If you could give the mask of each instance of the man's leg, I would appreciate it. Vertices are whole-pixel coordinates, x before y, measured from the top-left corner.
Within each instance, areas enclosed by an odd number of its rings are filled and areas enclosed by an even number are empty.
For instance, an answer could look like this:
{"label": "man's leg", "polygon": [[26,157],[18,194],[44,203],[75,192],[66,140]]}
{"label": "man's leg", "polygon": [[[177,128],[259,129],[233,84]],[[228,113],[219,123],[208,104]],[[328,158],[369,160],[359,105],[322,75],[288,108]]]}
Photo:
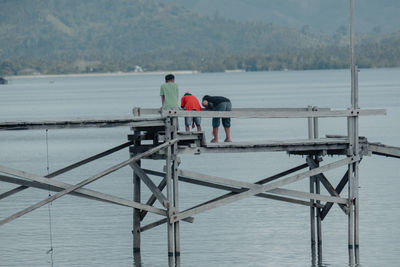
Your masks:
{"label": "man's leg", "polygon": [[193,122],[197,127],[197,131],[201,131],[201,117],[195,117],[193,118]]}
{"label": "man's leg", "polygon": [[227,142],[231,142],[230,132],[230,128],[228,127],[224,127],[225,132],[226,136],[226,139],[223,141]]}
{"label": "man's leg", "polygon": [[185,117],[185,128],[186,132],[189,132],[190,130],[190,125],[192,124],[193,120],[191,117]]}
{"label": "man's leg", "polygon": [[218,126],[217,128],[213,128],[212,134],[213,136],[213,140],[210,141],[212,142],[216,142],[214,143],[218,142]]}

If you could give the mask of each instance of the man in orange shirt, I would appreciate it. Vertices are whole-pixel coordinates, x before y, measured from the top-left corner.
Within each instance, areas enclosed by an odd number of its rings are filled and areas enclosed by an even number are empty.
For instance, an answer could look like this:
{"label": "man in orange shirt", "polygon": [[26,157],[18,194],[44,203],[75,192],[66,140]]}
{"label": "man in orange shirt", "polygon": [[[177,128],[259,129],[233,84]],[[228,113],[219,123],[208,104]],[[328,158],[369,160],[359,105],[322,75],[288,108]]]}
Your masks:
{"label": "man in orange shirt", "polygon": [[[188,111],[188,110],[192,110],[201,111],[201,107],[199,102],[197,98],[189,93],[185,93],[181,100],[181,108],[183,108]],[[191,131],[190,130],[190,126],[191,124],[193,129],[196,124],[197,127],[197,131],[201,131],[201,117],[185,117],[185,127],[187,132]]]}

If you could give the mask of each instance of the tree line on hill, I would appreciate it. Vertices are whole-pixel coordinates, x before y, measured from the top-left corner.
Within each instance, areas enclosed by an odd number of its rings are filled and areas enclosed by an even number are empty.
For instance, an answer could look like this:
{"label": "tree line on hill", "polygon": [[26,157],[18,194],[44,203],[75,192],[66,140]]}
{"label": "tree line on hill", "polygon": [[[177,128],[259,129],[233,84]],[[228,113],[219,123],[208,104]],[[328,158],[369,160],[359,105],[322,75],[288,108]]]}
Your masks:
{"label": "tree line on hill", "polygon": [[[250,71],[294,69],[292,70],[347,68],[349,64],[348,31],[344,28],[339,28],[336,32],[327,34],[318,34],[310,32],[306,27],[296,29],[255,22],[240,22],[218,17],[207,17],[196,14],[182,7],[155,0],[36,0],[0,1],[0,75],[14,75],[35,73],[50,74],[110,72],[128,72],[140,70],[150,71],[169,70],[194,70],[204,72],[212,72],[239,69]],[[400,67],[400,31],[392,33],[370,33],[358,34],[356,40],[356,59],[359,66],[364,68],[375,67]]]}

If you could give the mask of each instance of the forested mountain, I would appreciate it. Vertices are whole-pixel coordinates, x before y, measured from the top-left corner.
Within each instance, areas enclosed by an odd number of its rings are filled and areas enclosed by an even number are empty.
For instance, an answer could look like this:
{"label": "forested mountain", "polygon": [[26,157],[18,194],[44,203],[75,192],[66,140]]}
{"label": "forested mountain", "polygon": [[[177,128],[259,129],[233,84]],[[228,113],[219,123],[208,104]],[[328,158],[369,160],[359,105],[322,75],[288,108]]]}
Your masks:
{"label": "forested mountain", "polygon": [[[257,0],[167,0],[167,1],[181,5],[197,13],[212,17],[217,16],[244,22],[247,21],[253,22],[258,21],[265,23],[271,23],[296,28],[308,28],[314,32],[334,32],[343,27],[347,27],[349,22],[349,0]],[[358,32],[389,32],[400,30],[400,1],[396,0],[355,0],[355,25]]]}
{"label": "forested mountain", "polygon": [[[241,22],[227,19],[220,16],[209,17],[197,14],[184,7],[164,1],[155,0],[0,0],[0,74],[7,75],[18,74],[28,67],[43,73],[101,72],[116,71],[133,71],[138,64],[147,70],[186,69],[205,71],[222,71],[226,69],[264,70],[277,69],[341,68],[348,66],[348,36],[347,29],[343,28],[333,34],[314,34],[306,28],[297,29],[256,22]],[[358,36],[359,43],[363,45],[365,54],[360,56],[360,62],[367,67],[400,66],[400,32],[388,34],[377,33]]]}

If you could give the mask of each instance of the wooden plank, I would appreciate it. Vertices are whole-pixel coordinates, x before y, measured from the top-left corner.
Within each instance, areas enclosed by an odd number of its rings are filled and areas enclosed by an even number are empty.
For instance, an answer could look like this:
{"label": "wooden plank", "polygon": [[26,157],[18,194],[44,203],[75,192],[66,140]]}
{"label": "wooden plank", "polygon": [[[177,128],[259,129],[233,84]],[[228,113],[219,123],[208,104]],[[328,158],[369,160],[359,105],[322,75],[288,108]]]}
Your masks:
{"label": "wooden plank", "polygon": [[[188,177],[192,179],[199,180],[204,182],[220,184],[236,187],[248,189],[258,189],[263,186],[261,184],[257,184],[230,179],[207,175],[185,170],[178,170],[179,176]],[[346,204],[348,200],[339,197],[323,196],[324,195],[313,194],[292,190],[278,188],[276,189],[269,190],[270,193],[278,194],[307,199],[312,199]]]}
{"label": "wooden plank", "polygon": [[400,158],[400,147],[390,146],[385,145],[380,143],[368,143],[368,150],[372,152],[374,154],[389,157]]}
{"label": "wooden plank", "polygon": [[[97,180],[102,177],[111,173],[129,164],[142,158],[150,155],[166,147],[169,147],[178,141],[177,139],[167,142],[160,145],[148,151],[135,156],[110,168],[109,168],[98,174],[88,178],[75,185],[68,187],[62,191],[35,204],[0,221],[0,226],[17,218],[22,216],[27,213],[32,211],[67,194],[88,184]],[[2,167],[0,169],[2,172]]]}
{"label": "wooden plank", "polygon": [[242,193],[231,196],[213,203],[209,203],[197,208],[185,210],[175,215],[172,219],[175,221],[191,216],[198,213],[202,212],[224,205],[258,194],[262,192],[271,190],[303,179],[317,174],[323,172],[346,165],[359,160],[359,156],[357,156],[347,158],[328,164],[319,167],[311,170],[282,179],[278,181],[267,184],[259,188],[249,190]]}
{"label": "wooden plank", "polygon": [[316,193],[309,193],[293,190],[285,189],[281,188],[277,188],[277,189],[270,190],[269,192],[277,194],[284,195],[301,198],[308,199],[320,200],[328,202],[332,202],[336,203],[347,204],[348,200],[344,198],[337,197],[331,196],[327,196]]}
{"label": "wooden plank", "polygon": [[[247,189],[228,186],[201,181],[180,175],[178,175],[180,181],[198,185],[229,191],[234,193],[238,193],[246,191]],[[323,205],[315,205],[317,204],[310,205],[310,203],[305,201],[289,198],[279,196],[265,193],[261,193],[254,196],[265,198],[295,204],[307,206],[312,206],[322,208],[325,206]],[[308,166],[307,164],[304,164],[288,170],[269,177],[263,179],[255,183],[257,184],[261,184],[269,182],[279,178],[283,176],[294,172],[302,169]],[[152,170],[144,169],[145,172],[154,175],[163,176],[166,174],[163,172],[159,172]],[[219,199],[232,195],[232,194],[228,193],[218,198]],[[215,200],[214,198],[211,202]],[[201,205],[206,203],[202,203]]]}
{"label": "wooden plank", "polygon": [[292,153],[304,153],[308,151],[317,153],[319,151],[331,151],[336,154],[342,151],[342,154],[346,152],[349,143],[348,139],[343,139],[322,138],[313,140],[305,139],[283,140],[261,140],[250,142],[208,143],[201,147],[179,147],[179,154],[185,154],[190,153],[190,154],[213,153],[232,153],[255,152],[275,152],[284,151]]}
{"label": "wooden plank", "polygon": [[170,110],[166,109],[162,111],[162,117],[201,117],[212,118],[216,117],[223,118],[303,118],[326,117],[347,117],[365,115],[386,115],[386,109],[357,109],[335,110],[307,110],[303,111],[281,110],[260,109],[256,110],[243,110],[235,109],[231,111],[194,111],[174,110]]}
{"label": "wooden plank", "polygon": [[168,200],[166,198],[159,189],[147,175],[135,162],[133,162],[129,164],[133,169],[134,171],[141,179],[147,186],[160,203],[162,204],[164,208],[167,208],[169,204]]}
{"label": "wooden plank", "polygon": [[[76,168],[93,161],[118,151],[133,144],[133,141],[128,141],[128,142],[121,144],[103,152],[97,154],[85,159],[67,166],[61,169],[55,171],[43,177],[49,178],[52,178],[69,171]],[[21,187],[15,188],[13,189],[0,195],[0,200],[6,197],[14,194],[21,191],[29,187],[23,186],[19,186]]]}
{"label": "wooden plank", "polygon": [[[157,199],[154,195],[153,193],[149,198],[146,203],[146,205],[152,206],[155,202]],[[165,174],[163,179],[162,180],[157,187],[161,191],[165,188],[166,184]],[[140,215],[140,219],[143,220],[147,213],[147,211],[146,210],[142,210]],[[146,172],[144,168],[143,171],[145,171]]]}
{"label": "wooden plank", "polygon": [[[329,193],[333,196],[338,197],[340,197],[339,193],[336,191],[324,174],[321,173],[321,174],[316,175],[316,176],[324,186],[328,192]],[[315,168],[319,166],[318,165],[314,160],[309,157],[308,156],[306,160],[307,162],[311,168]],[[345,214],[348,214],[348,210],[347,205],[343,205],[348,203],[344,203],[342,204],[338,203],[339,207],[343,210]]]}
{"label": "wooden plank", "polygon": [[130,125],[133,121],[133,118],[117,118],[113,119],[98,119],[76,120],[71,120],[49,121],[32,121],[0,122],[0,130],[25,130],[48,129],[76,128],[88,128],[95,127],[93,128],[108,127],[117,127]]}
{"label": "wooden plank", "polygon": [[[339,194],[341,193],[345,186],[348,180],[348,171],[346,171],[346,172],[339,183],[335,189],[335,191]],[[324,208],[322,209],[321,214],[321,219],[323,220],[326,216],[331,208],[334,204],[335,203],[329,202],[327,203],[326,203]],[[349,212],[348,210],[347,208],[347,212]]]}
{"label": "wooden plank", "polygon": [[[6,182],[24,185],[42,189],[47,190],[60,191],[71,186],[70,184],[64,183],[59,181],[53,180],[32,174],[8,168],[5,170],[3,169],[2,171],[10,174],[16,176],[24,178],[31,180],[32,181],[27,181],[22,179],[18,179],[14,177],[0,175],[0,180]],[[128,207],[136,208],[147,211],[162,215],[166,215],[166,212],[163,210],[155,208],[138,203],[118,197],[88,189],[82,188],[70,193],[74,195],[87,198]]]}

